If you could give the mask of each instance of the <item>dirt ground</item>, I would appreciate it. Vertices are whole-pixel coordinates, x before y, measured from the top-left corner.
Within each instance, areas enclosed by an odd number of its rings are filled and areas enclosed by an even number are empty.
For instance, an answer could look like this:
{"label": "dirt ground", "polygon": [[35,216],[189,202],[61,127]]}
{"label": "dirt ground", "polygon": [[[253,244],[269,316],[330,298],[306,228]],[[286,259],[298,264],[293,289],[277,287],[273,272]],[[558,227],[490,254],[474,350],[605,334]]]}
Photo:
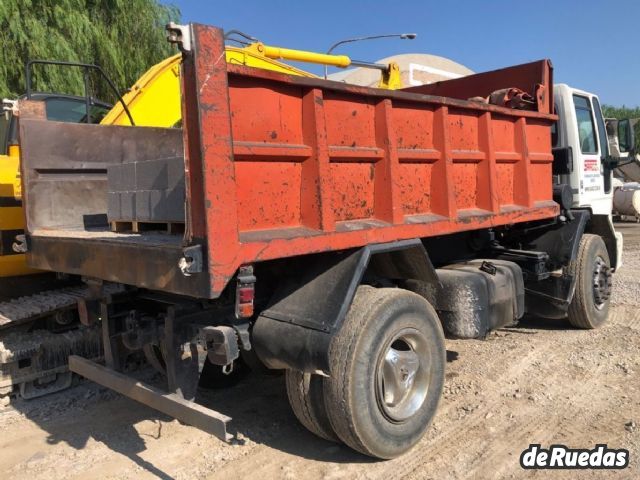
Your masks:
{"label": "dirt ground", "polygon": [[[448,357],[445,393],[433,425],[421,443],[406,456],[387,462],[374,461],[337,445],[316,438],[299,425],[289,410],[282,377],[251,376],[229,391],[203,392],[199,401],[234,418],[232,425],[237,438],[229,445],[87,381],[70,390],[39,400],[16,403],[0,411],[0,479],[135,478],[189,479],[198,478],[324,479],[453,478],[640,478],[640,230],[640,226],[625,224],[617,226],[625,236],[625,265],[616,277],[615,305],[607,325],[596,331],[572,330],[565,321],[524,320],[517,328],[502,329],[483,341],[447,341]],[[519,454],[533,442],[546,446],[557,443],[576,448],[592,448],[599,443],[630,450],[630,466],[624,471],[523,471],[519,465]]]}

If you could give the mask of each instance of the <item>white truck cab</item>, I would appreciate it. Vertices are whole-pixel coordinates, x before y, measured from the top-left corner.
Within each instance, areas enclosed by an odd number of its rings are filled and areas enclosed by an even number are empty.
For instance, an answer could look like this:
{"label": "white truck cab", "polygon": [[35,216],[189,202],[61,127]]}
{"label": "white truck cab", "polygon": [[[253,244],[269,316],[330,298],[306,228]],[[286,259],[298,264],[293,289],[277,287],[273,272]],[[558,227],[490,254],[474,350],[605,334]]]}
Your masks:
{"label": "white truck cab", "polygon": [[571,147],[573,161],[573,170],[564,181],[572,187],[574,207],[589,207],[594,214],[610,215],[612,206],[612,168],[608,161],[609,151],[605,124],[598,97],[591,93],[573,88],[565,84],[558,84],[553,87],[556,112],[561,118],[553,132],[554,147]]}
{"label": "white truck cab", "polygon": [[612,219],[613,181],[613,172],[616,164],[610,155],[606,126],[598,97],[591,93],[571,87],[565,84],[555,84],[554,89],[554,103],[559,119],[552,131],[553,148],[567,151],[567,169],[561,174],[557,175],[556,183],[570,185],[573,196],[573,208],[586,209],[591,211],[593,224],[597,225],[603,238],[610,238],[607,247],[616,250],[616,261],[613,266],[616,270],[621,266],[622,250],[622,235],[614,230]]}

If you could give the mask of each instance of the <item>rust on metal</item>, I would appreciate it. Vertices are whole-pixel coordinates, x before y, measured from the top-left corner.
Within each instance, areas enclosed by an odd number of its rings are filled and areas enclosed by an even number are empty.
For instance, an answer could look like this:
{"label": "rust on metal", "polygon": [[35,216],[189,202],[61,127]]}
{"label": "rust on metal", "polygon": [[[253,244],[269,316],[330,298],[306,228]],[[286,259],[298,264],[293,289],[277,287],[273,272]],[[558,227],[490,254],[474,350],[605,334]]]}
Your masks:
{"label": "rust on metal", "polygon": [[42,101],[30,100],[24,99],[19,101],[19,116],[22,118],[29,118],[46,119],[46,103]]}
{"label": "rust on metal", "polygon": [[405,88],[401,91],[446,97],[466,100],[473,97],[490,97],[494,92],[504,89],[515,89],[526,93],[535,99],[535,111],[543,113],[554,113],[553,96],[553,69],[549,59],[516,66],[467,76],[456,79],[438,82],[426,85]]}

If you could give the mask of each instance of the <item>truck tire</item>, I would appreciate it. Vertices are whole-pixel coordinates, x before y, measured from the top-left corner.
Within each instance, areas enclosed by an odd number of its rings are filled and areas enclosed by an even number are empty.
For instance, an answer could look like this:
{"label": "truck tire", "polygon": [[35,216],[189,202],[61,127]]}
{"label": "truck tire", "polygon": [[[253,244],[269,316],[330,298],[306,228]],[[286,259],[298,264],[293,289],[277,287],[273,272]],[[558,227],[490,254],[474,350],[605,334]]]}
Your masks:
{"label": "truck tire", "polygon": [[286,386],[289,402],[296,417],[304,427],[317,436],[326,440],[339,443],[340,441],[333,430],[328,417],[324,401],[323,386],[323,377],[294,370],[287,370],[285,374],[286,380]]}
{"label": "truck tire", "polygon": [[368,286],[360,286],[344,323],[332,340],[329,351],[330,377],[323,379],[326,408],[332,427],[339,438],[350,447],[366,455],[384,459],[397,457],[411,448],[422,438],[436,411],[443,387],[446,356],[443,331],[435,310],[424,298],[412,292],[397,288],[375,288]]}
{"label": "truck tire", "polygon": [[569,266],[569,272],[576,277],[576,286],[574,295],[568,310],[568,320],[575,327],[585,329],[593,329],[599,327],[606,321],[609,310],[612,280],[609,256],[604,242],[600,236],[591,234],[584,234],[580,242],[577,257]]}

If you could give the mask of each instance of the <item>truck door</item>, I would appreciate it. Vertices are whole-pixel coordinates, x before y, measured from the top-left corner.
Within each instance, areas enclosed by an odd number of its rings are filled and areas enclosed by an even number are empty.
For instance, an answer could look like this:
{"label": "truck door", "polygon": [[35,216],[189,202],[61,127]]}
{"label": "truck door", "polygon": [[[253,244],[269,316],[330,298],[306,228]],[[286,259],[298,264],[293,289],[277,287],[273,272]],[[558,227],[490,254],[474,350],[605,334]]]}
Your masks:
{"label": "truck door", "polygon": [[597,97],[575,92],[572,96],[574,107],[577,131],[575,137],[577,144],[574,148],[575,165],[579,179],[579,206],[590,206],[594,214],[601,214],[608,215],[611,211],[611,171],[607,166],[605,161],[608,155],[608,144],[605,125]]}
{"label": "truck door", "polygon": [[610,195],[612,188],[612,174],[613,170],[610,163],[607,161],[610,153],[609,150],[609,145],[605,122],[599,101],[597,97],[593,96],[592,98],[593,110],[595,115],[597,127],[601,170],[603,177],[604,189],[604,193]]}

